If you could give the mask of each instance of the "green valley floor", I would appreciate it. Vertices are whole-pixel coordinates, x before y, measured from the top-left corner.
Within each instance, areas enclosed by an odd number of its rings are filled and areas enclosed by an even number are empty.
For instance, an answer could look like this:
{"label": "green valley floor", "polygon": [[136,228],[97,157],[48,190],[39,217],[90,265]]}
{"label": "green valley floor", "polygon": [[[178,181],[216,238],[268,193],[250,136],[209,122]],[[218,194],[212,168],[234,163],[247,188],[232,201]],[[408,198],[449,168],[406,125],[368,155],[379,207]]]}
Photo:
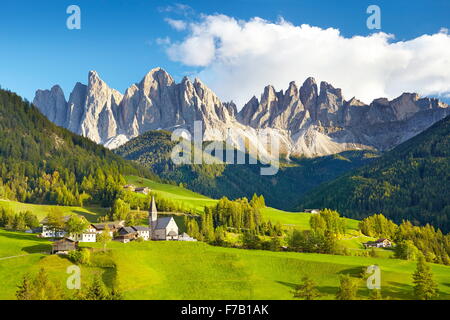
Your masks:
{"label": "green valley floor", "polygon": [[[108,250],[105,254],[99,250],[93,255],[93,266],[82,266],[82,285],[86,285],[95,274],[101,275],[107,285],[111,285],[113,277],[118,280],[125,299],[292,299],[292,290],[305,274],[315,280],[322,295],[322,299],[333,299],[338,289],[339,275],[344,274],[358,276],[365,267],[375,264],[380,266],[382,273],[382,293],[384,298],[397,299],[412,299],[412,274],[417,266],[414,262],[392,259],[370,258],[284,252],[276,252],[215,247],[199,242],[152,242],[137,242],[125,244],[113,242],[108,245]],[[72,263],[65,257],[45,254],[50,248],[50,242],[29,234],[0,230],[0,299],[14,299],[17,286],[26,272],[35,272],[43,266],[53,279],[64,287],[67,278],[66,269]],[[432,265],[432,269],[439,284],[440,299],[450,299],[450,267],[439,265]],[[370,292],[365,287],[365,282],[361,280],[358,297],[366,300]],[[85,247],[99,247],[97,243],[90,244],[86,243]]]}
{"label": "green valley floor", "polygon": [[[86,286],[94,275],[101,275],[105,283],[110,286],[117,280],[126,299],[293,299],[292,291],[304,275],[311,277],[317,284],[323,299],[333,299],[338,289],[340,274],[350,274],[356,277],[370,265],[379,265],[382,272],[382,294],[385,299],[413,299],[412,274],[417,266],[415,262],[393,259],[391,250],[376,250],[380,258],[265,251],[216,247],[199,242],[161,242],[152,241],[126,243],[111,242],[106,253],[101,252],[98,243],[85,243],[81,246],[93,248],[92,264],[82,267],[82,285]],[[64,287],[68,275],[65,270],[72,264],[66,257],[48,255],[52,243],[33,234],[0,230],[0,299],[14,299],[16,289],[25,273],[38,271],[43,266],[52,278]],[[178,186],[163,184],[129,175],[127,181],[136,185],[149,187],[161,196],[191,207],[201,214],[205,205],[214,205],[217,201]],[[264,208],[262,212],[263,217],[286,227],[309,229],[310,214],[281,211],[273,208]],[[347,218],[347,234],[339,241],[350,250],[363,251],[362,243],[373,239],[361,235],[358,230],[358,221]],[[0,207],[10,208],[17,212],[29,210],[42,219],[54,206],[26,204],[13,201],[0,200]],[[450,299],[450,266],[432,265],[435,278],[439,282],[440,299]],[[57,207],[64,212],[83,215],[93,222],[108,210],[103,208]],[[361,279],[358,298],[368,299],[369,291]],[[73,292],[67,290],[68,296]],[[181,224],[182,217],[177,220]]]}

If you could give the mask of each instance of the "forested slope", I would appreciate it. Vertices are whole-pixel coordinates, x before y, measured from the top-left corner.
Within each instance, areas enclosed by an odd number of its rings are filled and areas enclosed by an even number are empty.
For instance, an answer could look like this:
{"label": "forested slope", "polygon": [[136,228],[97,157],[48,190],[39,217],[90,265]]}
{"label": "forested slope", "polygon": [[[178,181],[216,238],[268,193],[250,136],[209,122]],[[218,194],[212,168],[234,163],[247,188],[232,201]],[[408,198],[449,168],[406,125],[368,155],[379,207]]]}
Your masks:
{"label": "forested slope", "polygon": [[297,208],[312,207],[327,207],[335,209],[348,217],[359,218],[376,213],[381,213],[397,222],[406,219],[422,224],[429,223],[446,231],[450,231],[450,117],[447,117],[434,125],[424,132],[402,144],[365,167],[353,171],[331,182],[324,184],[310,193],[302,197]]}

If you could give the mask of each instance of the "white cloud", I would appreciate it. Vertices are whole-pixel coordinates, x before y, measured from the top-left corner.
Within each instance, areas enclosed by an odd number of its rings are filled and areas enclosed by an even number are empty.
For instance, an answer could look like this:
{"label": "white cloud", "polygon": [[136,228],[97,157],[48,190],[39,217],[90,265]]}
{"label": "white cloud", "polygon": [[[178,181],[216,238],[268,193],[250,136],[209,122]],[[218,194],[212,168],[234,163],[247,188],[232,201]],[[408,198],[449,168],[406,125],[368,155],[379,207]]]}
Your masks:
{"label": "white cloud", "polygon": [[177,20],[169,18],[166,18],[165,21],[173,28],[178,31],[181,31],[186,29],[187,25],[183,20]]}
{"label": "white cloud", "polygon": [[163,38],[157,38],[156,41],[157,44],[160,45],[166,46],[171,44],[171,41],[169,37],[165,37]]}
{"label": "white cloud", "polygon": [[158,8],[158,11],[164,13],[172,13],[174,14],[188,16],[194,14],[195,11],[188,5],[180,3],[176,3],[176,4]]}
{"label": "white cloud", "polygon": [[273,84],[278,90],[286,89],[290,81],[295,80],[300,85],[307,77],[312,76],[318,81],[326,81],[337,87],[341,87],[346,98],[356,97],[366,102],[381,97],[393,98],[404,92],[417,92],[423,95],[444,95],[450,93],[450,37],[444,29],[435,34],[422,36],[406,41],[394,41],[394,36],[380,32],[367,36],[356,36],[346,39],[337,28],[323,29],[304,24],[296,26],[282,19],[276,22],[271,22],[258,18],[242,21],[223,15],[205,15],[197,22],[185,24],[190,33],[180,42],[172,43],[167,49],[167,53],[171,59],[188,66],[201,67],[198,76],[206,83],[223,99],[237,101],[239,108],[254,95],[259,96],[266,84]]}

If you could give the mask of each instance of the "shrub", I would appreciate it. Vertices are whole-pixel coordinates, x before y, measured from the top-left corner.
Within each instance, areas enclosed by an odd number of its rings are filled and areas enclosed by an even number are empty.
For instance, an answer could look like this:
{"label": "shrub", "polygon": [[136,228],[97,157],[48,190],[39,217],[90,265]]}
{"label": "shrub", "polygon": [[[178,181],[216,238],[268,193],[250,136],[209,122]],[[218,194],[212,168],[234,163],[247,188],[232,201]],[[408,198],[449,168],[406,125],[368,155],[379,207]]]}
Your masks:
{"label": "shrub", "polygon": [[81,264],[88,265],[90,264],[91,253],[89,249],[83,248],[82,249],[74,251],[69,252],[68,257],[71,261],[77,264]]}

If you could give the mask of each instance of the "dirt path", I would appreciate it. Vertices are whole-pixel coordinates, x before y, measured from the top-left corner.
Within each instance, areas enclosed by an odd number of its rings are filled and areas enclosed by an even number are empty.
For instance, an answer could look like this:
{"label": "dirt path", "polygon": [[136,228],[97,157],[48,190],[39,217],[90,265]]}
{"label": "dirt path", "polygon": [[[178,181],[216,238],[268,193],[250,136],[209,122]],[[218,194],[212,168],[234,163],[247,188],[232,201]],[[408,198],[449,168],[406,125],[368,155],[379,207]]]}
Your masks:
{"label": "dirt path", "polygon": [[44,252],[35,252],[37,253],[32,253],[19,255],[4,257],[0,257],[0,261],[3,260],[5,260],[15,258],[22,257],[34,254],[47,254]]}

